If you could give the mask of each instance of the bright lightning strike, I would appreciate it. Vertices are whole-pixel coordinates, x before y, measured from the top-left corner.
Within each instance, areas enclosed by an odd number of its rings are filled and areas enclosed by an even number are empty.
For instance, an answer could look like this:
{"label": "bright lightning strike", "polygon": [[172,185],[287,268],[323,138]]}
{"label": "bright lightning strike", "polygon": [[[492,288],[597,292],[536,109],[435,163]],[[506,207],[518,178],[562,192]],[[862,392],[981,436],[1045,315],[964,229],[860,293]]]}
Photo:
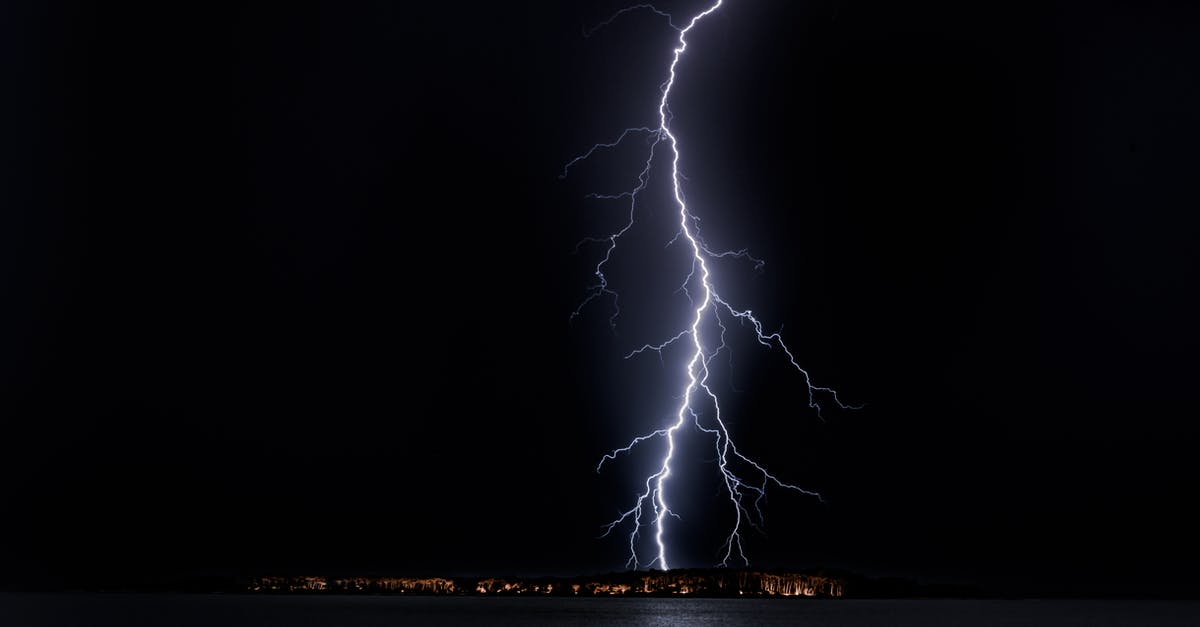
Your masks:
{"label": "bright lightning strike", "polygon": [[[657,125],[627,128],[610,142],[598,143],[565,165],[561,177],[566,177],[573,166],[603,150],[611,149],[636,136],[647,139],[647,156],[634,188],[615,194],[594,194],[590,197],[627,202],[628,219],[621,227],[603,237],[589,238],[580,243],[600,243],[604,250],[593,270],[595,281],[571,317],[579,316],[587,305],[598,299],[611,299],[614,307],[608,323],[614,326],[620,313],[618,293],[611,287],[604,270],[617,250],[618,242],[633,227],[639,197],[649,186],[651,172],[662,147],[669,151],[672,194],[679,213],[679,230],[668,246],[682,239],[691,250],[691,269],[679,288],[693,305],[691,318],[676,335],[658,344],[647,344],[625,356],[630,359],[647,352],[661,353],[678,342],[691,342],[685,368],[687,383],[682,391],[680,404],[670,424],[639,436],[602,457],[596,469],[650,441],[664,440],[666,450],[656,470],[646,477],[631,506],[604,527],[604,537],[620,528],[630,528],[628,568],[653,567],[669,570],[666,536],[668,517],[679,518],[667,501],[678,432],[689,424],[714,439],[716,462],[734,521],[720,549],[722,567],[737,559],[748,565],[743,543],[743,524],[760,530],[764,520],[761,504],[771,486],[822,499],[818,493],[783,481],[738,449],[722,416],[719,398],[709,384],[709,363],[725,349],[726,321],[734,319],[751,328],[758,343],[781,350],[805,384],[805,402],[820,418],[822,397],[828,397],[838,408],[849,409],[831,388],[816,386],[778,332],[768,332],[750,310],[738,308],[722,298],[714,286],[707,261],[714,259],[743,258],[761,269],[763,262],[750,256],[746,250],[712,251],[699,236],[698,218],[689,211],[682,188],[679,141],[671,128],[670,99],[678,65],[689,47],[688,36],[696,25],[722,7],[726,0],[718,0],[680,25],[671,15],[650,5],[629,6],[583,34],[587,37],[626,14],[643,9],[665,19],[678,35],[656,110]],[[641,560],[638,543],[644,527],[652,527],[656,554],[648,561]],[[720,339],[715,345],[705,338],[705,330]]]}

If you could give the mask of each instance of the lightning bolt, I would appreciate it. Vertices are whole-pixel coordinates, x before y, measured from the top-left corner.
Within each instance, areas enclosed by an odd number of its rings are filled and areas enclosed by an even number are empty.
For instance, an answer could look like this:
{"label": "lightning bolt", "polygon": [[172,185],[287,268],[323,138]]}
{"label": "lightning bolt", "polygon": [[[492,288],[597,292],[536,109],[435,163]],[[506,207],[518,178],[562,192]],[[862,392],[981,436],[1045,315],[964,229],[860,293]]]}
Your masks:
{"label": "lightning bolt", "polygon": [[[596,470],[650,441],[665,441],[665,451],[657,470],[646,477],[631,506],[603,527],[602,538],[621,528],[630,527],[628,568],[653,567],[670,569],[666,537],[668,518],[680,519],[667,500],[676,448],[676,435],[689,424],[713,439],[720,478],[735,520],[719,550],[721,567],[737,560],[748,566],[742,534],[745,525],[762,531],[764,523],[762,504],[769,488],[780,488],[823,500],[821,494],[784,481],[737,448],[723,415],[719,399],[709,383],[711,361],[729,348],[725,341],[729,321],[735,320],[751,330],[758,344],[781,351],[804,383],[806,405],[821,418],[821,398],[828,398],[840,409],[856,408],[843,403],[833,389],[816,385],[778,332],[767,332],[751,310],[740,308],[723,299],[715,288],[709,268],[709,260],[733,258],[747,260],[759,270],[764,264],[744,250],[714,251],[701,238],[698,218],[689,210],[683,191],[678,138],[671,128],[670,97],[677,78],[677,68],[689,45],[688,34],[704,19],[721,9],[727,0],[717,0],[679,26],[672,15],[651,5],[636,5],[623,9],[584,34],[589,36],[624,15],[642,9],[663,18],[678,34],[665,80],[660,86],[656,125],[625,128],[611,141],[596,144],[566,164],[559,178],[565,178],[576,164],[639,136],[647,142],[647,157],[632,189],[613,194],[590,194],[592,198],[627,202],[628,218],[620,227],[603,237],[586,238],[580,244],[602,244],[603,252],[593,270],[595,280],[570,318],[578,317],[593,300],[610,298],[614,310],[608,321],[614,329],[620,313],[618,293],[611,287],[605,271],[622,237],[633,228],[640,195],[647,189],[656,160],[665,147],[670,159],[670,179],[680,227],[667,246],[683,241],[690,250],[691,268],[679,288],[693,306],[690,322],[672,337],[658,344],[647,344],[626,355],[627,360],[652,351],[662,359],[664,350],[678,343],[691,343],[685,369],[687,379],[677,411],[668,425],[638,436],[601,457]],[[656,556],[643,563],[639,553],[641,530],[652,526]],[[716,331],[719,342],[706,341],[704,331]]]}

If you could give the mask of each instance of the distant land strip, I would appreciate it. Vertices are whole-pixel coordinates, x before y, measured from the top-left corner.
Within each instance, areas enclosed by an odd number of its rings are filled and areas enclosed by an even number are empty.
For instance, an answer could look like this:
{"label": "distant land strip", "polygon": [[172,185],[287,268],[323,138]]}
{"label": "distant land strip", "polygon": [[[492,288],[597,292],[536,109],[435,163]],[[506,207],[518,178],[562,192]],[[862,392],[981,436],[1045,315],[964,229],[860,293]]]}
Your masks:
{"label": "distant land strip", "polygon": [[337,577],[303,576],[259,577],[249,581],[247,591],[265,593],[364,593],[432,595],[585,596],[628,596],[781,597],[836,598],[844,596],[845,583],[838,577],[820,574],[715,569],[705,570],[638,571],[579,577],[542,577],[538,578],[504,577],[469,578],[429,577]]}

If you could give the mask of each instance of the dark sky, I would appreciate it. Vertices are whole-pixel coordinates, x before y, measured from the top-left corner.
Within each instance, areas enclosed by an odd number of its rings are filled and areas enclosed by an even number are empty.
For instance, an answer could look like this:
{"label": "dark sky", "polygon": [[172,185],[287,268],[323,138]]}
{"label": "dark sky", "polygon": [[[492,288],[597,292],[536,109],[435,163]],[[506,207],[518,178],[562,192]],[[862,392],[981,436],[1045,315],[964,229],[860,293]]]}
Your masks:
{"label": "dark sky", "polygon": [[[674,402],[670,361],[623,362],[620,355],[677,327],[680,300],[657,290],[676,281],[661,195],[651,198],[613,275],[629,304],[613,334],[602,302],[568,325],[568,314],[585,295],[594,249],[571,254],[577,239],[610,229],[622,209],[583,197],[626,184],[633,152],[614,151],[559,182],[561,164],[591,144],[651,118],[672,32],[649,14],[632,15],[587,40],[579,33],[624,4],[606,1],[572,3],[252,3],[234,8],[212,3],[5,3],[0,12],[2,101],[0,384],[0,566],[3,579],[73,584],[204,572],[570,573],[619,569],[625,558],[622,540],[596,540],[601,525],[626,503],[650,457],[633,457],[597,476],[598,456],[657,423]],[[1200,10],[1182,1],[1061,3],[733,0],[697,33],[673,102],[691,200],[715,248],[749,247],[768,266],[719,265],[725,292],[784,331],[805,368],[865,408],[816,418],[794,397],[798,382],[775,354],[738,339],[725,404],[744,447],[791,480],[825,493],[827,506],[779,492],[770,496],[767,535],[749,538],[749,554],[760,566],[841,566],[869,573],[970,581],[1018,592],[1181,590],[1197,583],[1197,324]],[[714,486],[697,479],[678,527],[677,566],[712,564],[722,517]],[[694,2],[663,3],[684,14]]]}

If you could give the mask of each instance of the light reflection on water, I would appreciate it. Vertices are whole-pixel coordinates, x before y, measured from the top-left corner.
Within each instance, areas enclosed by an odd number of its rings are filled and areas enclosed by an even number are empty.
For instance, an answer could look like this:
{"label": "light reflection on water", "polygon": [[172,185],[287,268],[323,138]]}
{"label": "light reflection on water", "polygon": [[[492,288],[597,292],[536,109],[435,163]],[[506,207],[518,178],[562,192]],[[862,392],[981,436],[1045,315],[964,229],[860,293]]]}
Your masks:
{"label": "light reflection on water", "polygon": [[693,599],[523,598],[345,596],[308,597],[290,596],[84,594],[54,595],[4,594],[0,596],[0,625],[7,627],[61,627],[80,625],[138,627],[147,626],[196,627],[383,627],[423,625],[451,627],[485,625],[575,625],[583,627],[638,625],[657,627],[798,625],[808,627],[939,627],[961,626],[988,627],[1194,627],[1200,624],[1200,602],[1132,601],[909,601]]}

